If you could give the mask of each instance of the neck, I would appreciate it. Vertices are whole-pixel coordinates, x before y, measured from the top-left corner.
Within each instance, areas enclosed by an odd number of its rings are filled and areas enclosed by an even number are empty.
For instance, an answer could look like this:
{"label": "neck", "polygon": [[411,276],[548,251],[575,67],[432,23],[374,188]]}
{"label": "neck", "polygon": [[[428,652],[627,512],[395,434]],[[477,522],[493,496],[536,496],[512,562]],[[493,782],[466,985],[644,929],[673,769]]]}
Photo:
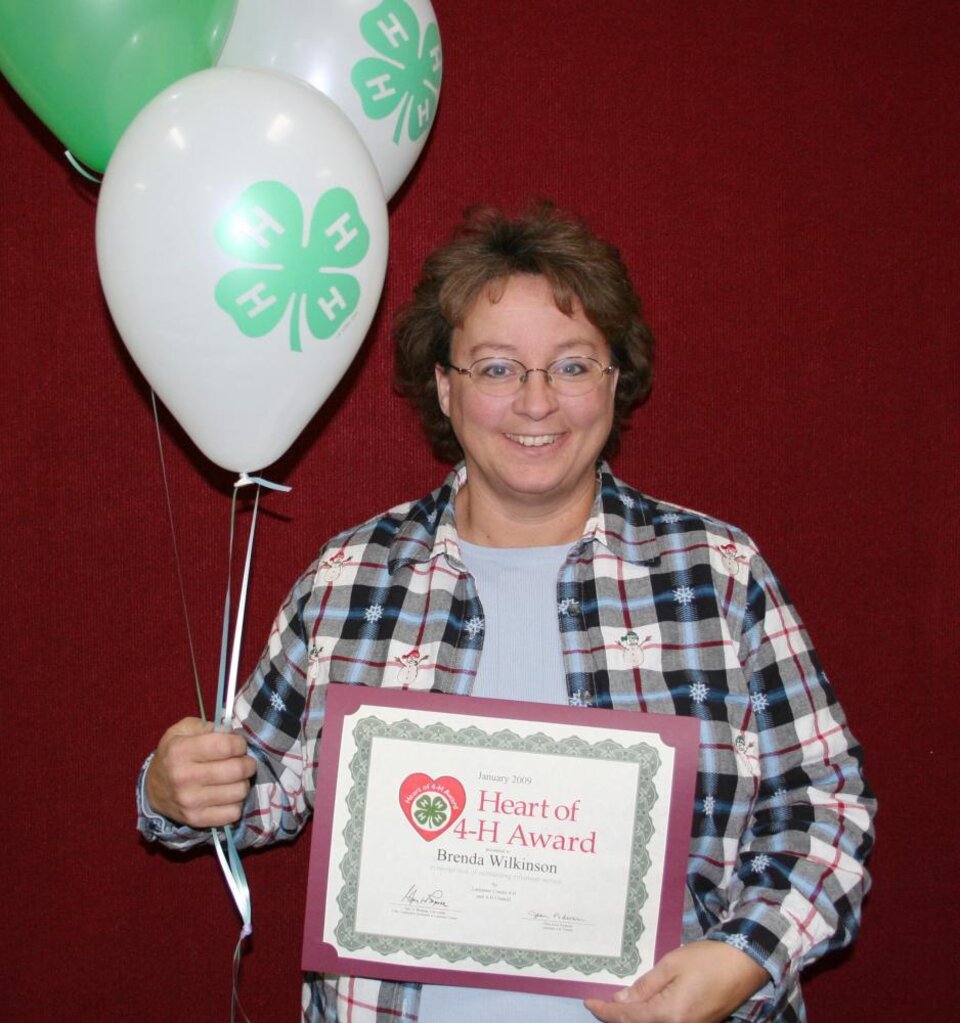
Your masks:
{"label": "neck", "polygon": [[471,488],[469,481],[458,492],[456,500],[457,529],[460,536],[468,542],[484,546],[501,547],[524,547],[547,546],[571,543],[580,538],[593,505],[595,486],[591,479],[590,486],[572,500],[568,499],[555,507],[545,506],[542,501],[515,502],[509,507],[479,490]]}

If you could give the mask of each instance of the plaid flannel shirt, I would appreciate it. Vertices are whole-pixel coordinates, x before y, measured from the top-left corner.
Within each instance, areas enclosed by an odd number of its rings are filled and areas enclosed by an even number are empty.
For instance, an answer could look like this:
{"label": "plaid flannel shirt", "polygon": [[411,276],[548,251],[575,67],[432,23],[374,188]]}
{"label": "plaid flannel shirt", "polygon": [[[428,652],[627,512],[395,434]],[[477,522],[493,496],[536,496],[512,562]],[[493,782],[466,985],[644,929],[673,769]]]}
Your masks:
{"label": "plaid flannel shirt", "polygon": [[[853,940],[868,879],[863,865],[872,842],[874,800],[861,771],[861,755],[799,617],[749,537],[729,525],[645,496],[619,481],[601,463],[594,508],[581,537],[570,549],[557,582],[557,613],[570,704],[691,716],[701,721],[699,772],[687,876],[682,941],[704,938],[728,942],[763,965],[772,979],[730,1018],[797,1022],[806,1019],[797,976],[804,964]],[[470,694],[483,647],[484,615],[473,580],[460,559],[454,516],[454,496],[467,477],[461,464],[434,493],[332,538],[294,587],[280,611],[259,664],[236,700],[236,721],[260,766],[236,837],[245,847],[292,838],[304,827],[312,808],[326,685],[332,682]],[[362,979],[306,976],[303,1020],[358,1023],[417,1019],[419,985]],[[174,847],[189,847],[204,838],[141,807],[141,831]]]}

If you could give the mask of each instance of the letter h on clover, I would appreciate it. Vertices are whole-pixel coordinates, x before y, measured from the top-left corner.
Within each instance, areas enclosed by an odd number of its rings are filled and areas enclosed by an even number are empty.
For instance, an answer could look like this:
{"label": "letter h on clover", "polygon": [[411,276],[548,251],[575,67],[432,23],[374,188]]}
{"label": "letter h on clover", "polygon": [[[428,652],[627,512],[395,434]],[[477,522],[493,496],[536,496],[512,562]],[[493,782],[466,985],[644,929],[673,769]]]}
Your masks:
{"label": "letter h on clover", "polygon": [[276,181],[262,181],[248,187],[217,223],[217,239],[222,250],[251,265],[228,271],[215,286],[216,303],[233,318],[243,335],[253,338],[263,337],[275,329],[290,310],[289,339],[291,351],[302,352],[301,319],[314,339],[331,339],[359,305],[361,285],[354,275],[337,272],[360,264],[369,247],[369,231],[360,215],[355,198],[346,188],[331,188],[321,196],[313,209],[308,236],[304,238],[304,217],[300,199],[288,186]]}

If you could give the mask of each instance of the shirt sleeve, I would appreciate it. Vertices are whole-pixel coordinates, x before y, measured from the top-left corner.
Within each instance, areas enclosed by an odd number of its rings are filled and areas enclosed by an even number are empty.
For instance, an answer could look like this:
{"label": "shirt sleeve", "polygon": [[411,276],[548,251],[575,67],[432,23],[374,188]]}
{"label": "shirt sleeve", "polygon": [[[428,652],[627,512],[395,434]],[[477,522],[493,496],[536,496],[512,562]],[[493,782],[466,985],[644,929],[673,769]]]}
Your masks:
{"label": "shirt sleeve", "polygon": [[[244,806],[244,813],[232,832],[238,847],[257,846],[295,837],[309,818],[313,803],[315,760],[323,714],[324,689],[309,669],[311,635],[319,613],[313,602],[315,563],[294,586],[274,621],[259,663],[237,695],[232,727],[247,740],[248,753],[257,760],[257,772]],[[141,769],[137,785],[138,830],[149,841],[158,841],[169,848],[186,850],[209,840],[209,831],[199,831],[160,815],[149,806],[144,783],[146,772],[153,758],[151,753]]]}
{"label": "shirt sleeve", "polygon": [[[861,902],[870,882],[864,865],[872,845],[875,800],[862,771],[862,752],[848,728],[841,707],[809,641],[807,632],[771,570],[758,555],[752,559],[738,651],[748,685],[758,747],[759,777],[752,815],[740,840],[728,913],[705,937],[723,941],[749,954],[770,972],[772,980],[753,1000],[773,1008],[804,966],[828,951],[849,944],[858,929]],[[766,1011],[750,1012],[748,1002],[745,1019],[767,1018]]]}
{"label": "shirt sleeve", "polygon": [[236,697],[233,726],[247,740],[249,753],[259,765],[241,819],[234,832],[238,847],[259,846],[296,837],[312,814],[317,753],[323,718],[326,678],[321,678],[320,665],[324,641],[316,638],[326,587],[314,588],[316,562],[295,585],[277,615],[259,663]]}

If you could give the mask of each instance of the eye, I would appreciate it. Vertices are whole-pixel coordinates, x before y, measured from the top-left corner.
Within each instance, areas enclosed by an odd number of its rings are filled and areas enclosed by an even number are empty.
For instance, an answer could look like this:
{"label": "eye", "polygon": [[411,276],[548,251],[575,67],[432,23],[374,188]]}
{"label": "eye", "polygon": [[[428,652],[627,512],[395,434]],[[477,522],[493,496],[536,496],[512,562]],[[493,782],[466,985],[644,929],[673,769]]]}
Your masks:
{"label": "eye", "polygon": [[494,381],[502,381],[514,379],[522,373],[522,368],[514,360],[490,358],[476,361],[471,369],[479,377]]}
{"label": "eye", "polygon": [[550,366],[550,374],[560,378],[571,379],[590,375],[594,369],[594,361],[587,357],[570,357],[559,360]]}

